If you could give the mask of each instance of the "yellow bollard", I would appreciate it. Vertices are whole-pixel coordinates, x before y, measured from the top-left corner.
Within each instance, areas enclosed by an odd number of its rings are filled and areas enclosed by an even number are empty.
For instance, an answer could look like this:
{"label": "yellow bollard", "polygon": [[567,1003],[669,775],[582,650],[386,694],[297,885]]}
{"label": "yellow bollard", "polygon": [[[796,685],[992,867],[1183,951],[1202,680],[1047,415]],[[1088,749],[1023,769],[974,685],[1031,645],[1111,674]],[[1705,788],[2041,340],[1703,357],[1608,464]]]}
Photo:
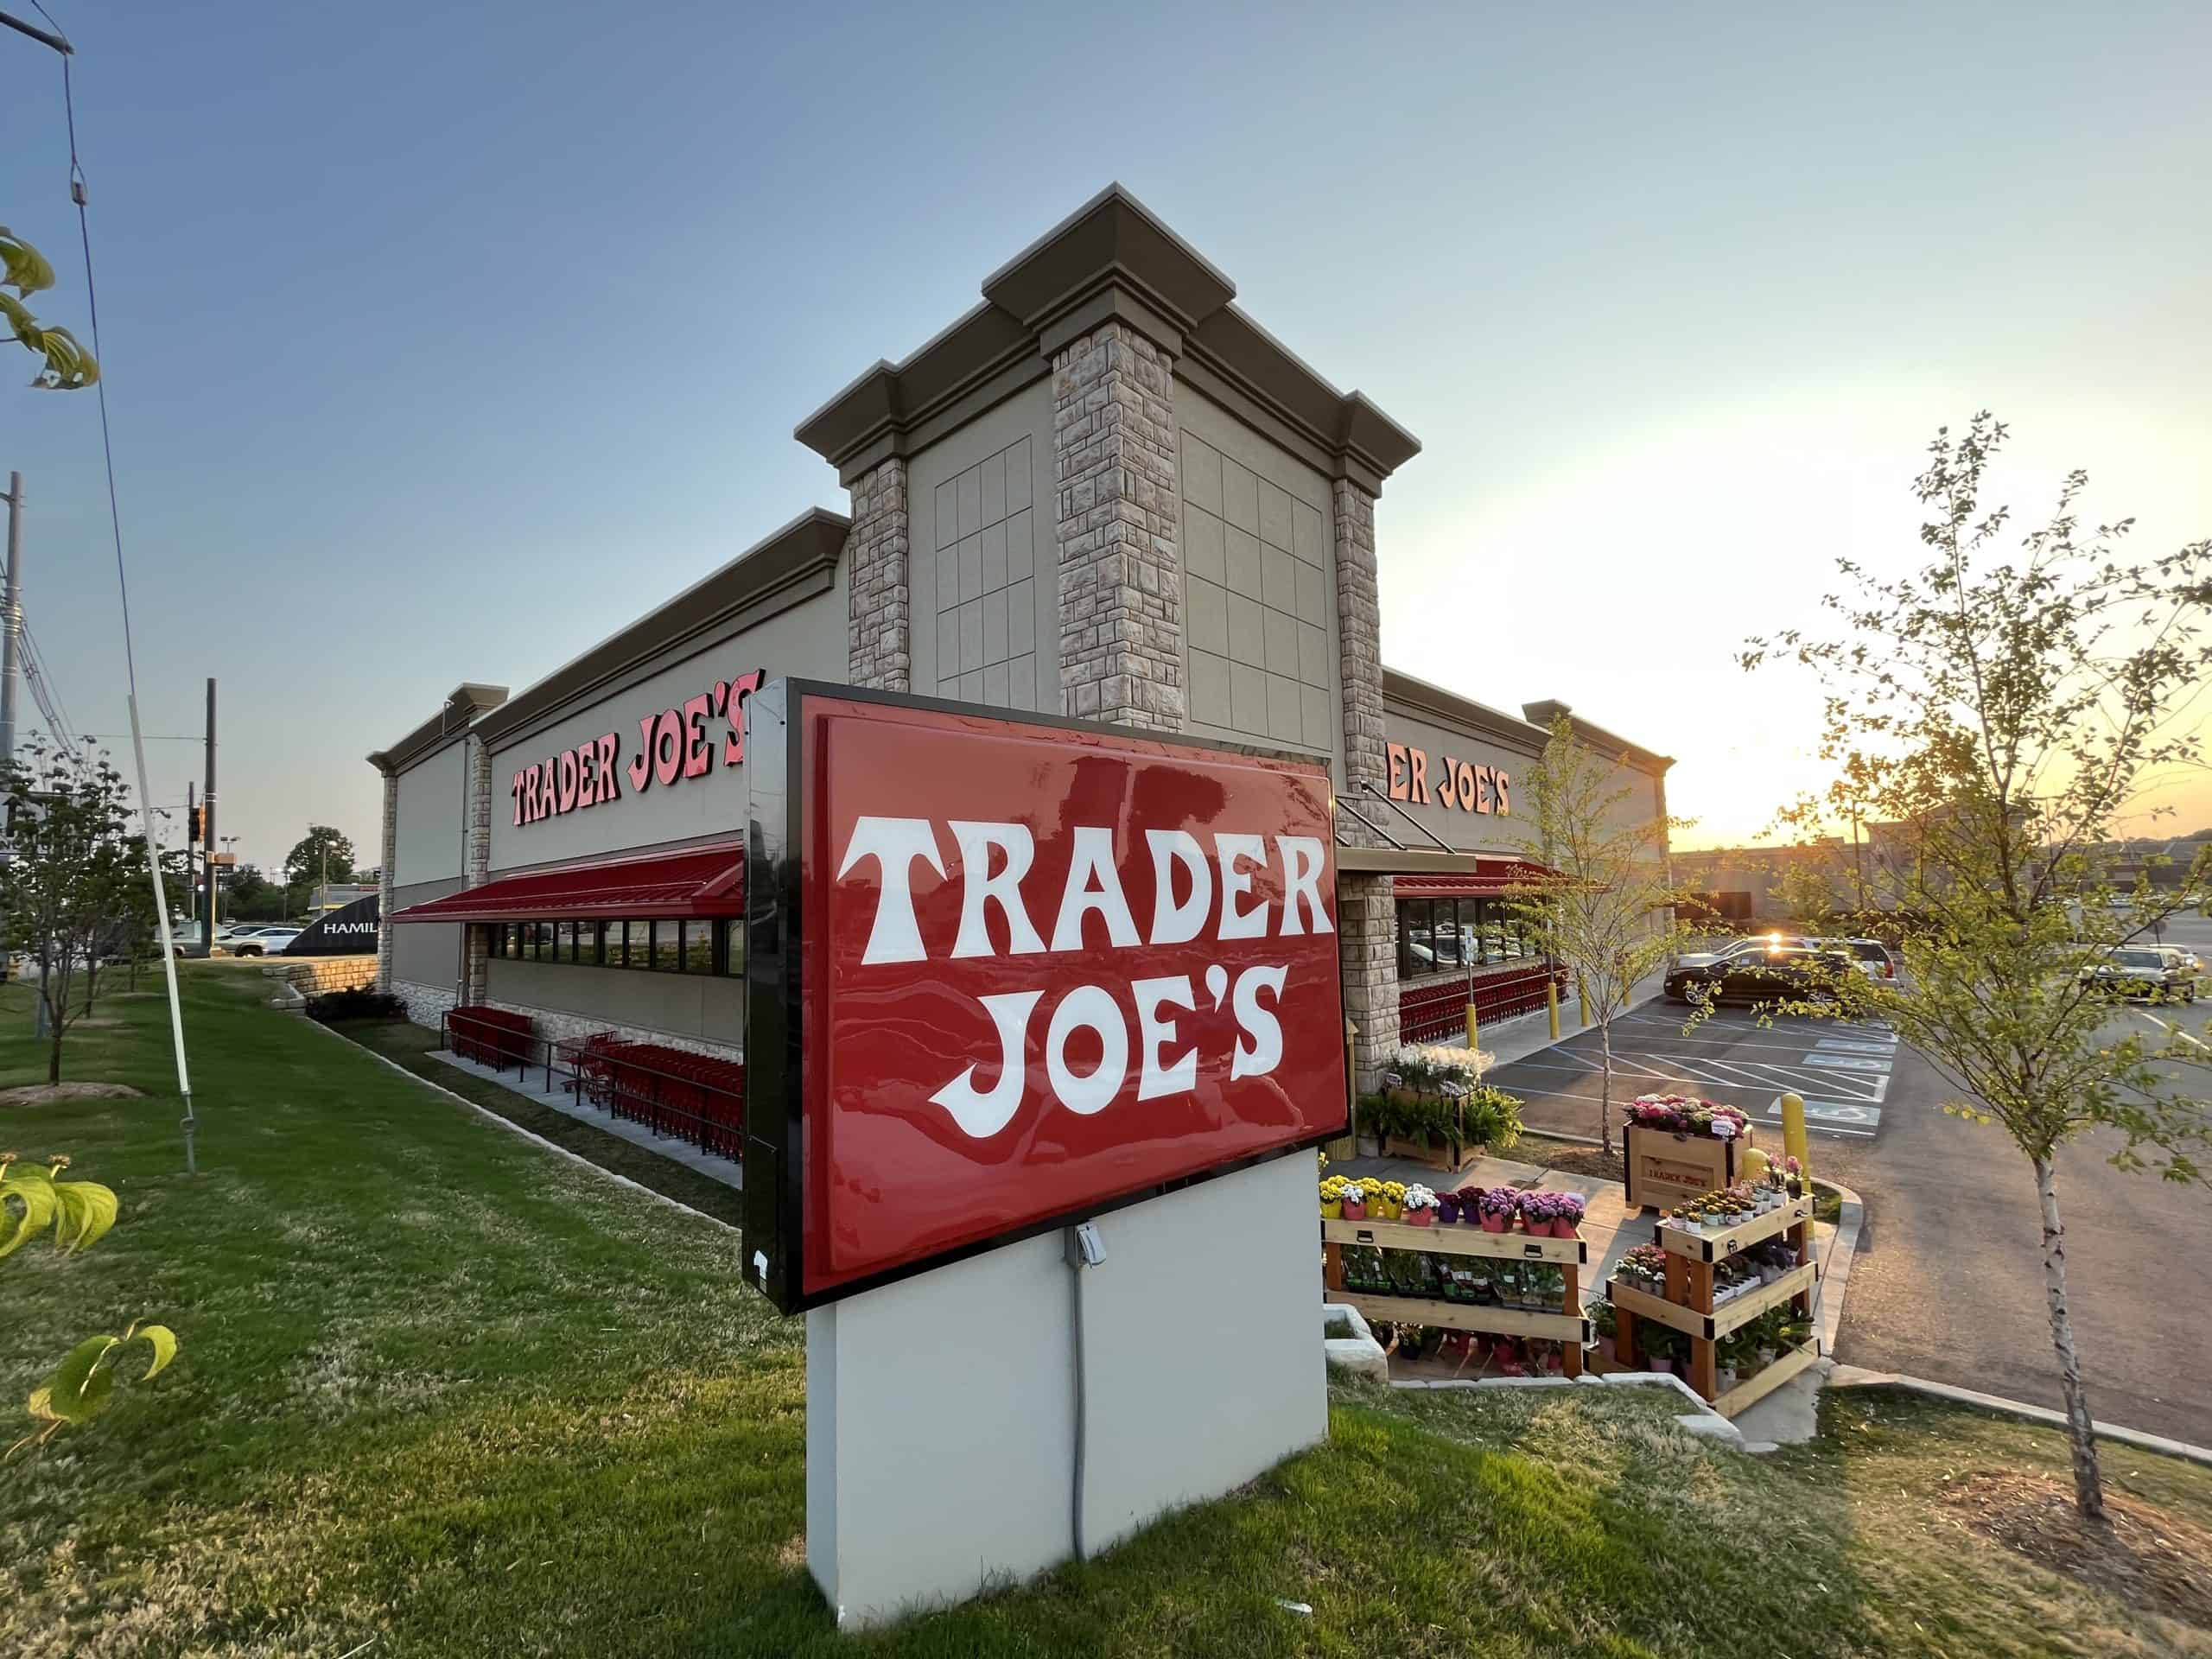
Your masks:
{"label": "yellow bollard", "polygon": [[[1786,1154],[1798,1160],[1802,1194],[1812,1195],[1809,1146],[1806,1126],[1805,1106],[1802,1097],[1795,1093],[1784,1093],[1780,1099]],[[1814,1323],[1815,1353],[1821,1351],[1821,1289],[1817,1281],[1803,1302]],[[1808,1221],[1804,1226],[1808,1256],[1817,1255],[1817,1229]]]}
{"label": "yellow bollard", "polygon": [[1560,1014],[1556,979],[1547,977],[1547,1003],[1550,1039],[1555,1043],[1560,1038]]}
{"label": "yellow bollard", "polygon": [[1804,1102],[1796,1093],[1783,1093],[1779,1103],[1782,1108],[1785,1153],[1798,1160],[1803,1191],[1808,1194],[1811,1190],[1811,1175]]}
{"label": "yellow bollard", "polygon": [[1478,1049],[1478,1026],[1477,1008],[1474,1003],[1471,1001],[1465,1005],[1465,1025],[1466,1047],[1472,1052]]}

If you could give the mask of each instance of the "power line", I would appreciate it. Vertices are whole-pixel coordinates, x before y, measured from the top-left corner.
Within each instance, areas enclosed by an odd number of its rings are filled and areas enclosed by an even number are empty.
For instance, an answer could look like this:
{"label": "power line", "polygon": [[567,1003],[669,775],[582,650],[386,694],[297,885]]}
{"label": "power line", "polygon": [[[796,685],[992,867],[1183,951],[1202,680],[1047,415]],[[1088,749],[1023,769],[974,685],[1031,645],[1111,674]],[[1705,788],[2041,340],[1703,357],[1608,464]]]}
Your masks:
{"label": "power line", "polygon": [[[124,639],[129,709],[143,828],[160,937],[179,1089],[183,1108],[181,1128],[187,1173],[196,1173],[194,1141],[197,1124],[188,1071],[174,950],[150,807],[137,698],[125,560],[106,395],[105,372],[95,382]],[[70,194],[78,212],[87,287],[88,315],[96,362],[104,357],[89,232],[88,191],[77,147],[71,65],[74,49],[41,0],[31,3],[54,29],[58,41],[50,43],[60,56],[70,160]],[[212,887],[207,938],[212,946],[213,921]]]}
{"label": "power line", "polygon": [[43,656],[25,621],[20,625],[24,651],[26,676],[32,684],[34,695],[57,740],[71,750],[82,746],[84,739],[74,732]]}

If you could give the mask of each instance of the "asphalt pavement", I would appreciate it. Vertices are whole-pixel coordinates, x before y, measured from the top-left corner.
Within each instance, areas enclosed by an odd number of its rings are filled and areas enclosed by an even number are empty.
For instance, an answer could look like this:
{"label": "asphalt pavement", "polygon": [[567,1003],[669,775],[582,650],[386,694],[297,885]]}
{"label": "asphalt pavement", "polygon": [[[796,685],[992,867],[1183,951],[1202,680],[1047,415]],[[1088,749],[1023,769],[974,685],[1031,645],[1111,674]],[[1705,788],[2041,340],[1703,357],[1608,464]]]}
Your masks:
{"label": "asphalt pavement", "polygon": [[[1807,1098],[1815,1173],[1855,1189],[1867,1207],[1837,1345],[1840,1360],[2056,1408],[2062,1404],[2044,1296],[2040,1220],[2031,1169],[2000,1128],[1944,1115],[1942,1105],[1956,1093],[1924,1058],[1884,1031],[1787,1015],[1764,1023],[1744,1010],[1726,1009],[1686,1037],[1687,1009],[1653,1000],[1615,1024],[1616,1105],[1640,1093],[1675,1089],[1743,1107],[1762,1128],[1777,1122],[1778,1094],[1792,1089]],[[2111,1166],[2119,1136],[2098,1135],[2060,1154],[2059,1192],[2075,1332],[2094,1416],[2196,1444],[2212,1443],[2212,1326],[2200,1314],[2212,1301],[2212,1192]],[[1528,1128],[1594,1137],[1598,1128],[1596,1033],[1580,1033],[1491,1071],[1485,1078],[1522,1097]],[[2211,1043],[2212,986],[2194,1009],[2117,1010],[2111,1028],[2148,1031],[2154,1014]],[[2212,922],[2194,917],[2171,925],[2166,938],[2212,961]],[[2188,1094],[2212,1099],[2212,1049],[2202,1065],[2174,1071]],[[1760,1142],[1778,1147],[1778,1124]]]}

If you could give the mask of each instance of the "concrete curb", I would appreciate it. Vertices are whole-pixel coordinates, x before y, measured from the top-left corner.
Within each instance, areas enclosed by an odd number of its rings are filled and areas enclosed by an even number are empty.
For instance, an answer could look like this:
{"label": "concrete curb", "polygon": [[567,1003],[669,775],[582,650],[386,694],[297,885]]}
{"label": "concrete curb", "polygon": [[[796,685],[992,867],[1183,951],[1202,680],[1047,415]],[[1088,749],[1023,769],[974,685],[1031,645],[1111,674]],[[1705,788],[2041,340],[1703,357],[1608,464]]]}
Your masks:
{"label": "concrete curb", "polygon": [[1834,1181],[1823,1182],[1815,1177],[1815,1185],[1828,1185],[1840,1196],[1841,1207],[1817,1283],[1821,1324],[1821,1353],[1834,1358],[1849,1278],[1865,1217],[1865,1205],[1856,1192]]}
{"label": "concrete curb", "polygon": [[456,1102],[512,1133],[569,1160],[580,1165],[603,1178],[728,1232],[738,1233],[741,1229],[601,1166],[526,1128],[461,1095],[418,1074],[315,1021],[308,1020],[305,1023],[425,1088]]}
{"label": "concrete curb", "polygon": [[1625,1372],[1600,1375],[1588,1371],[1573,1380],[1563,1376],[1417,1379],[1393,1381],[1389,1386],[1397,1390],[1417,1391],[1577,1389],[1585,1386],[1671,1387],[1688,1402],[1692,1409],[1677,1414],[1673,1421],[1689,1433],[1742,1450],[1749,1449],[1738,1426],[1711,1408],[1681,1377],[1671,1373]]}
{"label": "concrete curb", "polygon": [[1341,1319],[1350,1325],[1355,1334],[1351,1338],[1324,1338],[1325,1361],[1328,1367],[1368,1376],[1387,1384],[1389,1381],[1388,1357],[1362,1313],[1352,1304],[1325,1301],[1322,1306],[1324,1332],[1332,1319]]}
{"label": "concrete curb", "polygon": [[[1871,1371],[1852,1366],[1838,1365],[1829,1378],[1829,1386],[1840,1388],[1889,1387],[2062,1429],[2067,1426],[2063,1413],[2022,1402],[1908,1376]],[[2092,1421],[2096,1437],[2212,1467],[2212,1449],[2099,1421]]]}

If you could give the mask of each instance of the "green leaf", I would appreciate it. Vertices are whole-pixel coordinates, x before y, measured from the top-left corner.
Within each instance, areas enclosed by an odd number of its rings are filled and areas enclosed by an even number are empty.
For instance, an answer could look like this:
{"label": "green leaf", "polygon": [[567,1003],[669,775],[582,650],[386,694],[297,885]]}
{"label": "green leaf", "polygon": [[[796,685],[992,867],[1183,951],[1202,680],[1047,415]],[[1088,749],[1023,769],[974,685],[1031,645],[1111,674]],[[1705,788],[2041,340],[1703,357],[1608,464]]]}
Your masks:
{"label": "green leaf", "polygon": [[54,1182],[52,1190],[62,1213],[56,1225],[56,1243],[67,1251],[76,1254],[88,1248],[114,1225],[119,1206],[116,1194],[105,1185],[88,1181]]}
{"label": "green leaf", "polygon": [[113,1389],[112,1371],[102,1363],[120,1342],[111,1335],[88,1338],[72,1351],[40,1390],[30,1396],[33,1415],[79,1426],[89,1421],[108,1405]]}
{"label": "green leaf", "polygon": [[[43,1168],[13,1164],[0,1173],[0,1258],[5,1257],[50,1224],[58,1206],[50,1177]],[[8,1201],[19,1202],[23,1209],[19,1216]]]}
{"label": "green leaf", "polygon": [[158,1325],[144,1325],[137,1329],[136,1335],[146,1340],[154,1349],[155,1356],[154,1362],[141,1380],[149,1380],[167,1367],[175,1357],[179,1346],[177,1338],[168,1327]]}

